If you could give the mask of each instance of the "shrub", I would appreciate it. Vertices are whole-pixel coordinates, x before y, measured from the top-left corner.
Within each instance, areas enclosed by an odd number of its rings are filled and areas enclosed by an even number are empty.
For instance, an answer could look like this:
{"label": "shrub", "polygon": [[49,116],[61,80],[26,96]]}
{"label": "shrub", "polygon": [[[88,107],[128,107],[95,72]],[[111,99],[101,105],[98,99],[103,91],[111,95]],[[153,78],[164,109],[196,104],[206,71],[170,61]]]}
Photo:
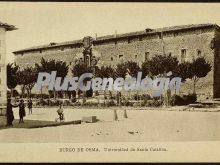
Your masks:
{"label": "shrub", "polygon": [[59,100],[47,100],[49,101],[49,105],[52,106],[59,106],[60,102]]}
{"label": "shrub", "polygon": [[76,97],[73,97],[71,100],[72,104],[73,103],[77,101]]}
{"label": "shrub", "polygon": [[95,96],[99,96],[99,92],[97,91],[95,91]]}
{"label": "shrub", "polygon": [[48,105],[48,101],[43,99],[42,99],[35,104],[38,106],[43,106]]}
{"label": "shrub", "polygon": [[112,96],[110,95],[109,99],[116,100],[116,96]]}
{"label": "shrub", "polygon": [[63,102],[63,106],[67,106],[71,105],[70,102],[70,100],[66,100]]}
{"label": "shrub", "polygon": [[197,95],[195,94],[189,94],[186,96],[186,100],[188,104],[190,104],[195,103],[197,99]]}
{"label": "shrub", "polygon": [[76,97],[76,91],[75,90],[73,91],[67,91],[63,92],[68,96],[69,99]]}
{"label": "shrub", "polygon": [[133,103],[129,101],[130,100],[126,97],[122,97],[122,105],[127,106],[133,106]]}
{"label": "shrub", "polygon": [[91,89],[87,91],[86,92],[86,97],[92,97],[93,95],[93,90]]}
{"label": "shrub", "polygon": [[90,102],[88,101],[84,103],[83,106],[98,106],[98,103],[96,102]]}
{"label": "shrub", "polygon": [[116,106],[116,102],[115,104],[114,100],[110,100],[109,103],[108,101],[106,105],[109,106]]}
{"label": "shrub", "polygon": [[153,98],[148,94],[142,94],[141,96],[141,100],[151,100]]}
{"label": "shrub", "polygon": [[136,102],[134,103],[133,104],[134,107],[138,107],[140,104]]}
{"label": "shrub", "polygon": [[152,106],[153,104],[153,100],[149,100],[145,101],[145,106]]}
{"label": "shrub", "polygon": [[171,98],[171,105],[178,105],[178,106],[191,104],[196,102],[197,98],[196,94],[190,94],[181,96],[177,95],[173,95]]}
{"label": "shrub", "polygon": [[42,94],[42,98],[44,99],[48,99],[49,97],[49,95],[47,94]]}
{"label": "shrub", "polygon": [[71,104],[74,106],[81,106],[81,103],[80,102],[76,102]]}
{"label": "shrub", "polygon": [[153,107],[158,107],[162,105],[163,104],[163,100],[154,100],[153,103]]}
{"label": "shrub", "polygon": [[145,106],[156,107],[158,107],[162,105],[163,103],[163,101],[161,100],[155,99],[151,99],[153,100],[148,100],[145,102]]}
{"label": "shrub", "polygon": [[145,106],[146,104],[146,102],[141,102],[141,106]]}
{"label": "shrub", "polygon": [[132,99],[137,100],[135,101],[140,100],[141,96],[137,94],[134,94],[132,97]]}
{"label": "shrub", "polygon": [[170,103],[172,106],[177,105],[183,105],[184,100],[183,99],[181,96],[175,94],[175,96],[174,94],[171,98]]}

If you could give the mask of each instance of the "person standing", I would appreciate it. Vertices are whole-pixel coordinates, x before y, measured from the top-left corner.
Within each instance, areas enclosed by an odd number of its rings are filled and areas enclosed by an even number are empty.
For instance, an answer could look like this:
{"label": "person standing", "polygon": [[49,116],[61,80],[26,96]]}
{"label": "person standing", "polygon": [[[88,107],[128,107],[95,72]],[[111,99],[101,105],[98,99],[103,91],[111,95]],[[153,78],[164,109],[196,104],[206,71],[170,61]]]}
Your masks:
{"label": "person standing", "polygon": [[28,102],[29,115],[32,114],[32,106],[33,104],[31,99],[29,99]]}
{"label": "person standing", "polygon": [[19,118],[19,123],[24,123],[23,118],[25,115],[26,117],[25,108],[25,107],[23,99],[21,99],[19,105],[19,114],[20,120]]}
{"label": "person standing", "polygon": [[7,120],[7,126],[13,126],[13,123],[12,125],[14,118],[14,116],[12,108],[14,107],[18,107],[11,104],[11,99],[8,99],[7,102],[7,110],[6,114]]}
{"label": "person standing", "polygon": [[62,103],[60,103],[59,106],[58,110],[57,111],[57,112],[59,116],[60,121],[62,121],[64,119],[63,116],[63,112]]}

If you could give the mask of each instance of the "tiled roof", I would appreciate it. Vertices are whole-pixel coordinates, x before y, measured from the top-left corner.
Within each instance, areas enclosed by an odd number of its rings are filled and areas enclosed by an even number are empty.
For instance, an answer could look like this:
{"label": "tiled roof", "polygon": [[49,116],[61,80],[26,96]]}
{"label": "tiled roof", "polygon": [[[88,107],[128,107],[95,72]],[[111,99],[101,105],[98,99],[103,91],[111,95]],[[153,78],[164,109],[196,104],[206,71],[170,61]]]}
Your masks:
{"label": "tiled roof", "polygon": [[[202,28],[215,27],[218,29],[220,29],[220,28],[218,25],[214,24],[207,23],[209,24],[195,24],[187,25],[173,26],[161,28],[153,29],[151,29],[147,31],[146,30],[133,32],[121,34],[117,34],[117,36],[113,35],[109,35],[98,37],[96,38],[95,42],[103,41],[118,38],[125,38],[135,36],[144,35],[148,35],[163,32],[180,31],[180,30],[195,29]],[[52,44],[37,46],[32,47],[25,49],[19,50],[12,53],[22,53],[22,52],[35,50],[51,48],[52,47],[56,47],[70,45],[78,44],[82,44],[82,40],[76,40],[72,41],[64,42],[60,43]]]}
{"label": "tiled roof", "polygon": [[3,27],[8,31],[16,30],[17,28],[15,26],[7,24],[8,23],[4,23],[0,22],[0,27]]}

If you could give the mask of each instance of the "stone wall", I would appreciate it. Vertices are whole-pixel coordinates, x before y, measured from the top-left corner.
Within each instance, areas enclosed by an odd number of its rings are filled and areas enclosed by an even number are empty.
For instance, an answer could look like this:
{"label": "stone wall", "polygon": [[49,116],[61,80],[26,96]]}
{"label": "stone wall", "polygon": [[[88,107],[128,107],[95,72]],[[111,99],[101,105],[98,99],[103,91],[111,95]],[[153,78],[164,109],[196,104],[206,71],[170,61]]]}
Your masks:
{"label": "stone wall", "polygon": [[[209,61],[213,63],[212,56],[210,56],[213,52],[210,48],[210,42],[214,35],[214,29],[206,29],[204,30],[198,30],[183,32],[177,34],[173,33],[167,33],[163,35],[163,40],[159,38],[159,35],[157,34],[150,36],[146,36],[142,37],[142,41],[139,41],[138,38],[131,39],[129,44],[127,39],[117,41],[117,45],[113,41],[106,44],[95,45],[94,49],[100,52],[103,58],[104,64],[109,65],[114,64],[120,62],[119,55],[123,55],[124,61],[129,60],[134,60],[141,63],[144,61],[146,52],[149,52],[149,56],[151,57],[157,54],[163,54],[163,44],[166,55],[170,53],[175,56],[177,56],[180,60],[181,49],[186,49],[187,53],[187,58],[192,59],[192,57],[196,55],[197,50],[201,50],[202,54],[207,57]],[[113,61],[110,59],[113,58]]]}
{"label": "stone wall", "polygon": [[17,55],[15,56],[15,60],[16,64],[22,67],[22,68],[28,66],[34,66],[36,62],[37,63],[40,63],[42,57],[47,60],[52,59],[66,61],[68,65],[73,62],[76,55],[81,53],[83,49],[81,48],[72,48],[68,47],[63,50],[62,50],[59,48],[54,48],[50,50],[43,50],[40,54],[40,51],[29,52],[24,54],[25,55]]}
{"label": "stone wall", "polygon": [[[131,60],[137,61],[140,65],[144,61],[145,57],[145,52],[149,52],[149,58],[150,58],[157,54],[163,54],[163,50],[167,54],[171,54],[181,60],[181,50],[186,48],[186,60],[190,61],[197,56],[197,51],[200,50],[201,52],[201,56],[204,56],[213,66],[214,62],[213,57],[214,51],[210,47],[210,43],[214,36],[214,29],[206,29],[204,30],[196,30],[187,32],[183,32],[176,34],[172,33],[164,34],[163,36],[163,40],[160,39],[158,35],[147,37],[142,38],[142,41],[133,40],[129,43],[125,40],[117,43],[117,46],[113,42],[108,45],[102,45],[94,47],[94,49],[100,52],[102,56],[105,65],[109,65],[118,63],[122,60],[126,61]],[[213,97],[213,69],[206,77],[199,80],[196,85],[196,89],[199,99],[204,99]],[[191,80],[187,80],[181,87],[180,93],[191,93],[193,92],[192,88],[193,84]],[[119,55],[123,55],[124,57],[123,59],[119,59]],[[162,48],[164,44],[164,49]],[[110,59],[113,58],[113,61]]]}
{"label": "stone wall", "polygon": [[[97,52],[101,55],[102,65],[114,65],[122,61],[132,60],[138,62],[141,66],[141,64],[145,59],[145,53],[150,58],[157,54],[163,54],[163,52],[175,56],[181,61],[181,53],[182,49],[186,49],[186,60],[191,60],[196,57],[199,50],[201,52],[201,56],[203,56],[214,66],[214,57],[213,59],[214,51],[210,47],[211,40],[214,38],[214,28],[206,28],[204,29],[190,30],[179,32],[167,32],[161,35],[162,34],[157,33],[149,35],[133,37],[134,38],[124,38],[100,42],[94,42],[93,50]],[[40,60],[43,56],[46,59],[57,59],[65,61],[69,64],[74,65],[74,59],[77,55],[82,53],[82,48],[74,48],[70,46],[66,46],[62,51],[60,47],[46,50],[38,51],[27,53],[23,55],[17,55],[15,60],[17,64],[23,67],[29,65],[33,66],[36,62],[40,62]],[[213,95],[213,70],[206,77],[201,79],[197,84],[197,92],[200,96],[209,97]],[[188,93],[192,92],[192,83],[190,80],[183,84],[181,89],[181,93]]]}

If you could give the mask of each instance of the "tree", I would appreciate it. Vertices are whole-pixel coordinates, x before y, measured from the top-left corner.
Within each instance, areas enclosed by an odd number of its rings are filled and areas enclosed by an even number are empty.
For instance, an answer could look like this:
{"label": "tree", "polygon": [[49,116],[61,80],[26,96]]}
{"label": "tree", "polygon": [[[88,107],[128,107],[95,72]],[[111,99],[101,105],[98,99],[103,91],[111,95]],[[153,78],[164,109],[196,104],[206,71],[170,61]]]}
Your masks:
{"label": "tree", "polygon": [[[60,83],[62,83],[68,72],[68,67],[67,63],[62,61],[58,60],[57,61],[53,59],[47,60],[46,61],[43,57],[40,64],[35,64],[37,72],[46,72],[51,73],[53,71],[57,71],[57,77],[61,77],[62,78],[62,82]],[[56,98],[56,93],[54,89],[54,98]],[[42,89],[41,92],[42,94]]]}
{"label": "tree", "polygon": [[127,69],[127,73],[128,72],[130,76],[135,77],[137,77],[138,72],[142,70],[141,69],[137,62],[131,61],[127,61],[126,63],[125,61],[125,65]]}
{"label": "tree", "polygon": [[177,77],[180,77],[182,80],[182,82],[187,81],[185,80],[189,78],[190,80],[193,76],[191,69],[192,67],[192,63],[188,62],[182,62],[184,63],[179,63],[177,68],[176,71],[174,71],[173,75]]}
{"label": "tree", "polygon": [[36,68],[30,67],[29,66],[23,69],[18,71],[17,75],[18,79],[18,84],[21,85],[22,97],[24,97],[25,91],[26,88],[29,99],[31,96],[31,91],[35,84],[37,80],[37,73]]}
{"label": "tree", "polygon": [[[128,68],[125,62],[124,63],[120,63],[116,65],[115,73],[114,77],[117,78],[121,77],[125,79],[126,76],[128,72]],[[117,90],[117,103],[120,107],[121,105],[121,92],[118,92]]]}
{"label": "tree", "polygon": [[[75,76],[80,77],[82,74],[87,73],[91,73],[93,72],[91,67],[87,67],[86,64],[82,63],[77,63],[79,64],[74,65],[72,69],[72,73],[74,77]],[[83,92],[83,104],[86,100],[85,95],[86,94],[84,90]],[[89,79],[85,79],[84,82],[85,83],[87,83],[85,82],[89,80]],[[80,91],[78,91],[78,99],[79,97]]]}
{"label": "tree", "polygon": [[77,63],[79,64],[74,65],[72,69],[72,73],[74,77],[75,76],[80,77],[82,74],[87,73],[92,73],[92,71],[91,67],[87,67],[86,64],[82,63]]}
{"label": "tree", "polygon": [[120,63],[116,65],[115,73],[114,77],[116,78],[120,77],[125,78],[126,75],[128,70],[127,71],[128,68],[126,64],[127,63]]}
{"label": "tree", "polygon": [[13,91],[16,86],[17,86],[18,82],[17,74],[19,69],[19,65],[18,67],[17,65],[13,63],[9,63],[8,65],[7,63],[7,85],[8,87],[11,91],[11,97],[13,97]]}
{"label": "tree", "polygon": [[96,69],[95,76],[103,78],[105,77],[108,78],[113,78],[114,80],[115,76],[115,69],[111,66],[101,66],[101,67]]}
{"label": "tree", "polygon": [[38,64],[36,63],[35,65],[38,72],[46,72],[50,73],[52,71],[57,71],[57,76],[60,77],[64,78],[67,75],[68,71],[68,67],[67,63],[59,60],[56,61],[55,59],[46,60],[43,58],[42,57],[40,64]]}
{"label": "tree", "polygon": [[170,71],[175,72],[179,62],[177,58],[178,57],[174,57],[170,55],[167,56],[163,55],[157,55],[152,58],[152,59],[148,61],[148,69],[149,73],[150,73],[154,76],[160,75],[166,73]]}
{"label": "tree", "polygon": [[18,85],[22,86],[21,87],[21,93],[22,91],[21,96],[23,98],[24,98],[26,86],[27,84],[27,80],[26,82],[25,76],[27,75],[24,70],[19,70],[17,74],[18,80]]}
{"label": "tree", "polygon": [[[165,74],[171,71],[173,75],[170,77],[176,76],[174,75],[178,73],[177,70],[179,61],[178,61],[177,57],[174,57],[170,55],[156,55],[151,59],[147,61],[142,64],[142,68],[144,73],[144,76],[149,75],[150,77],[159,76],[168,76]],[[165,95],[164,96],[164,102],[165,106],[169,106],[170,104],[170,99],[171,91],[169,90],[167,90]]]}
{"label": "tree", "polygon": [[[133,76],[131,77],[136,77],[138,73],[139,70],[140,72],[140,68],[139,66],[136,62],[132,61],[125,61],[127,62],[117,64],[116,67],[115,73],[115,77],[121,77],[125,79],[127,76],[128,75]],[[119,107],[121,104],[121,92],[117,92]],[[130,96],[130,93],[129,94]]]}
{"label": "tree", "polygon": [[26,85],[26,87],[25,85],[28,95],[29,99],[31,96],[31,91],[35,84],[37,80],[37,73],[36,68],[30,67],[26,67],[23,71],[24,80]]}
{"label": "tree", "polygon": [[199,80],[200,78],[204,77],[211,71],[211,67],[210,63],[207,62],[204,57],[200,57],[196,59],[192,62],[191,67],[191,72],[192,76],[191,77],[193,78],[191,78],[193,81],[193,93],[196,94],[196,84]]}
{"label": "tree", "polygon": [[[115,76],[115,69],[113,67],[109,66],[101,66],[101,67],[96,69],[95,75],[96,77],[105,78],[113,78],[114,80]],[[106,94],[106,88],[104,91],[104,102],[105,104]],[[112,98],[112,92],[110,91],[109,90],[110,98]]]}
{"label": "tree", "polygon": [[[129,61],[125,62],[125,63],[127,70],[127,74],[125,78],[136,77],[137,77],[139,71],[141,71],[141,69],[137,62],[132,61]],[[124,110],[124,114],[127,114],[126,111],[127,110]],[[130,95],[130,89],[129,92],[129,99],[130,97],[131,93]],[[137,91],[137,97],[138,95],[138,89]],[[140,103],[141,105],[141,102]]]}

